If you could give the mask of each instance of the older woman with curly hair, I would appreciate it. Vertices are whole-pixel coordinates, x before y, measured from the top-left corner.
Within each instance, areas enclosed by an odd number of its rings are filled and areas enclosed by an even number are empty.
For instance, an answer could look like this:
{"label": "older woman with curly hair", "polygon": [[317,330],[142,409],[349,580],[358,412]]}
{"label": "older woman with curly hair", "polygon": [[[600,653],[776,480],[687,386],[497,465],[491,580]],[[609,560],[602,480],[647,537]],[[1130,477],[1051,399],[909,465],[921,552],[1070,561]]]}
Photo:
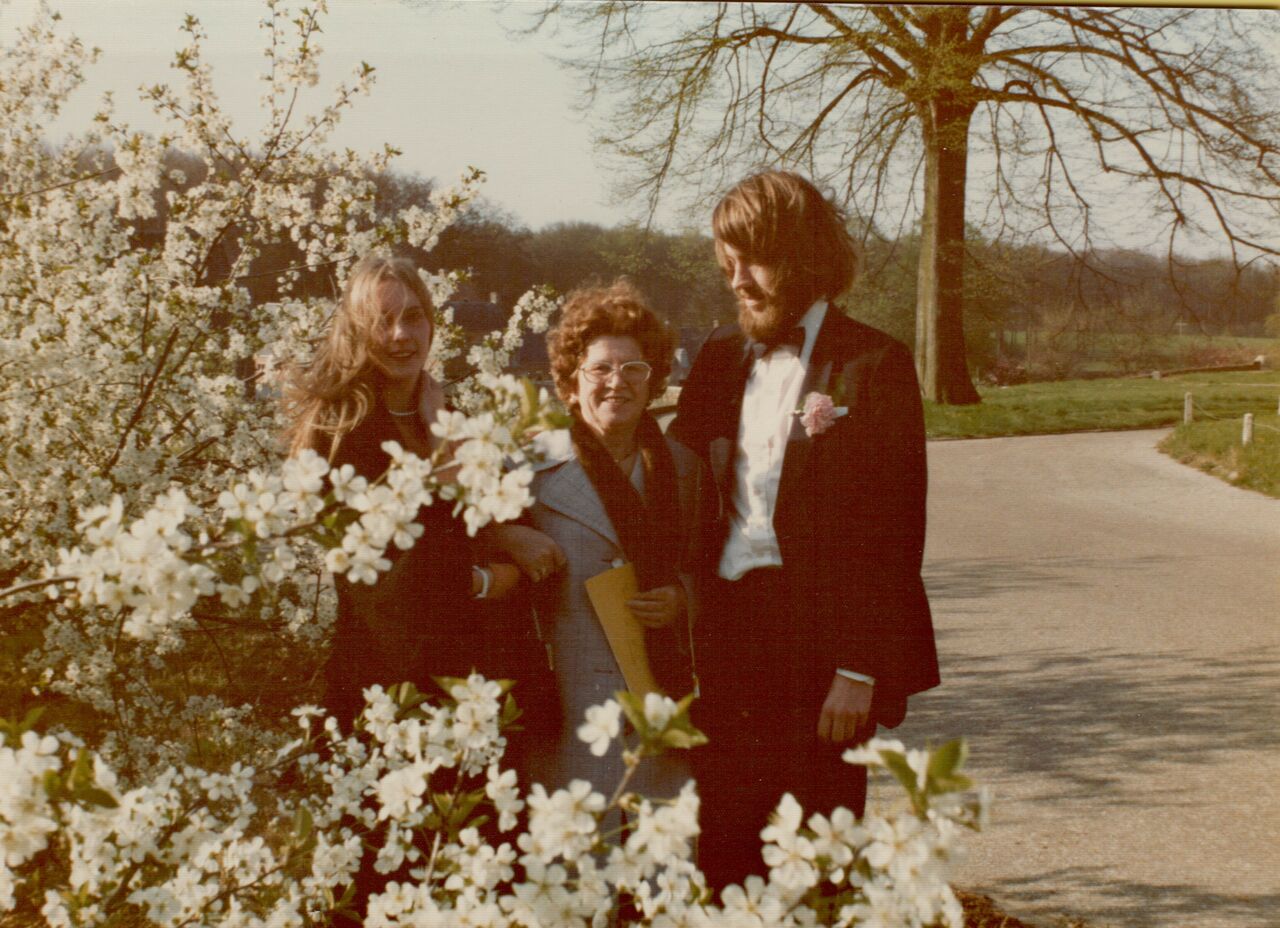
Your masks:
{"label": "older woman with curly hair", "polygon": [[[642,626],[652,680],[675,699],[693,690],[690,575],[697,502],[701,494],[701,468],[694,454],[665,438],[647,407],[665,388],[674,348],[673,335],[631,283],[621,280],[611,285],[580,289],[567,296],[560,323],[548,338],[555,387],[572,414],[571,429],[547,437],[545,461],[534,477],[532,523],[561,546],[568,566],[537,586],[535,600],[551,654],[561,705],[563,724],[555,751],[544,758],[543,781],[558,786],[580,777],[604,789],[618,781],[624,767],[618,750],[597,758],[575,735],[587,708],[628,687],[584,584],[597,574],[628,562],[634,566],[639,592],[626,605]],[[688,775],[684,761],[667,755],[643,761],[632,787],[650,796],[675,795]]]}

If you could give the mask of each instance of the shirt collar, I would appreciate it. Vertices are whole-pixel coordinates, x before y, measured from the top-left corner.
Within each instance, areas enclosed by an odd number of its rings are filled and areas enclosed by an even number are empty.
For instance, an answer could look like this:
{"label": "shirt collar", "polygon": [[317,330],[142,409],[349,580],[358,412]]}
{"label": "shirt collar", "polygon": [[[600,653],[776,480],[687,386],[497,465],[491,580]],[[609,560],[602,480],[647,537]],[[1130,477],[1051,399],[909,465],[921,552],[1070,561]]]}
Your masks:
{"label": "shirt collar", "polygon": [[811,305],[801,318],[798,323],[805,331],[805,343],[800,353],[800,360],[805,363],[812,354],[818,331],[824,322],[829,305],[826,299],[820,298]]}

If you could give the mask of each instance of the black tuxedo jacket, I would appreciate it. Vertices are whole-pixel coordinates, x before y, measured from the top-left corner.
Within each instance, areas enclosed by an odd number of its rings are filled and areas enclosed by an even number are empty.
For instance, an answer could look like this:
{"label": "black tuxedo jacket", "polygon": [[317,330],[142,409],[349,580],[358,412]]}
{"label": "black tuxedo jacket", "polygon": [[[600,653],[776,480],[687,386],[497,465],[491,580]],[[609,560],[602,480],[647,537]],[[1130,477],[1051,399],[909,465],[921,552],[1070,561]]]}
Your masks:
{"label": "black tuxedo jacket", "polygon": [[[796,415],[786,449],[773,522],[785,568],[797,583],[789,623],[796,640],[786,652],[806,675],[812,667],[814,693],[824,693],[838,667],[875,677],[875,716],[890,727],[901,722],[909,695],[937,685],[939,678],[931,617],[920,572],[924,543],[927,472],[922,407],[913,361],[905,346],[879,331],[845,317],[839,307],[831,305],[815,341],[801,398],[813,391],[825,393],[848,411],[826,431],[810,438]],[[748,364],[744,337],[736,324],[715,330],[703,346],[683,387],[670,434],[704,458],[715,479],[721,503],[714,518],[704,525],[705,571],[714,575],[727,531],[733,491],[734,457]],[[732,617],[707,615],[700,622],[699,661],[714,660],[716,636],[733,634]]]}

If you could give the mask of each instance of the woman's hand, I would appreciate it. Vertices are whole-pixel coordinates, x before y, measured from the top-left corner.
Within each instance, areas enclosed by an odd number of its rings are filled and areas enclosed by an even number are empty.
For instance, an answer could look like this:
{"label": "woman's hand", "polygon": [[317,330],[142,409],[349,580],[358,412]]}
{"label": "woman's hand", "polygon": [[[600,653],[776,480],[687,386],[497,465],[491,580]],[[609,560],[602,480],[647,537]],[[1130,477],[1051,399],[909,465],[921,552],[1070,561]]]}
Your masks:
{"label": "woman's hand", "polygon": [[685,612],[685,594],[682,586],[677,584],[660,587],[646,592],[639,593],[627,602],[628,607],[642,625],[648,628],[659,628],[669,625]]}
{"label": "woman's hand", "polygon": [[482,531],[486,543],[492,545],[510,557],[524,574],[535,582],[543,580],[562,569],[567,563],[566,556],[558,544],[548,536],[532,527],[511,523],[500,523],[487,526]]}

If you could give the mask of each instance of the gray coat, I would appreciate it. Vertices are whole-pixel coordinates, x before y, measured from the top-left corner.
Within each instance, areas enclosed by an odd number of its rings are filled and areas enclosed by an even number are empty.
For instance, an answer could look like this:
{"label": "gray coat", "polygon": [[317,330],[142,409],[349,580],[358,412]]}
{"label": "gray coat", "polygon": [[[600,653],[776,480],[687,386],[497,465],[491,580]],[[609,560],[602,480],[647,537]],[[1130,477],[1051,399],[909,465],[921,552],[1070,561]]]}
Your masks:
{"label": "gray coat", "polygon": [[[586,580],[628,560],[599,495],[575,455],[567,432],[553,434],[543,445],[548,456],[535,473],[532,489],[536,501],[529,514],[534,526],[557,542],[566,554],[568,567],[539,584],[534,599],[541,633],[551,655],[559,693],[563,723],[555,750],[533,764],[533,778],[552,788],[562,787],[575,778],[586,779],[607,796],[617,784],[624,770],[620,751],[616,743],[604,757],[596,758],[576,734],[587,708],[610,699],[626,686],[585,588]],[[682,538],[694,540],[704,470],[694,453],[668,438],[676,475]],[[643,762],[631,787],[647,796],[674,796],[689,775],[686,760],[679,752]],[[679,649],[688,667],[686,688],[667,694],[677,699],[694,688],[691,636],[696,599],[691,573],[680,573],[690,611],[675,627],[648,634],[649,651],[664,644]],[[686,551],[681,562],[692,569],[694,551]]]}

